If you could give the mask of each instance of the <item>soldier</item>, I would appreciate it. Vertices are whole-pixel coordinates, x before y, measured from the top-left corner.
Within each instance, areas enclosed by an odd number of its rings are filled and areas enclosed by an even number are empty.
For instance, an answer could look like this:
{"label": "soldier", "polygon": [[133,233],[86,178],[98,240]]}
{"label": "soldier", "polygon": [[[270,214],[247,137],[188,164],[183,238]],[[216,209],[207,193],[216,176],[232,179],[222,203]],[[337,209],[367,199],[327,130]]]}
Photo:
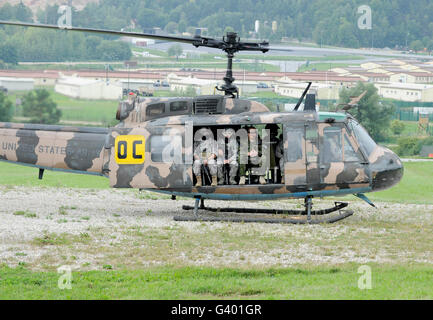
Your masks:
{"label": "soldier", "polygon": [[276,177],[276,173],[273,169],[278,165],[276,157],[276,149],[278,145],[279,141],[278,134],[279,128],[277,124],[267,124],[265,128],[267,134],[270,138],[269,143],[269,169],[272,169],[271,173],[272,181],[276,182],[277,178]]}
{"label": "soldier", "polygon": [[[249,145],[248,160],[248,167],[250,170],[251,177],[253,181],[258,178],[260,184],[266,184],[265,176],[267,168],[263,168],[263,160],[270,160],[266,158],[267,150],[266,146],[262,149],[263,144],[258,134],[257,129],[253,127],[249,127],[248,130]],[[245,165],[242,165],[241,173],[244,174],[241,176],[239,184],[245,184],[245,176],[246,170]],[[262,157],[262,153],[265,155]]]}
{"label": "soldier", "polygon": [[195,140],[194,147],[194,157],[193,172],[196,176],[197,182],[196,186],[202,186],[201,170],[202,164],[205,168],[210,173],[212,182],[212,186],[217,186],[217,168],[216,161],[217,147],[216,142],[213,137],[212,131],[208,128],[202,128],[197,131],[194,140]]}
{"label": "soldier", "polygon": [[281,183],[284,184],[285,184],[284,170],[284,143],[283,139],[279,139],[279,141],[276,148],[275,153],[276,158],[278,158],[280,171],[281,175]]}
{"label": "soldier", "polygon": [[237,155],[239,147],[236,138],[235,129],[229,128],[228,129],[219,131],[218,138],[218,158],[217,162],[218,170],[218,184],[224,184],[224,169],[225,165],[229,165],[229,184],[233,185],[237,183],[235,179],[239,166],[237,160]]}

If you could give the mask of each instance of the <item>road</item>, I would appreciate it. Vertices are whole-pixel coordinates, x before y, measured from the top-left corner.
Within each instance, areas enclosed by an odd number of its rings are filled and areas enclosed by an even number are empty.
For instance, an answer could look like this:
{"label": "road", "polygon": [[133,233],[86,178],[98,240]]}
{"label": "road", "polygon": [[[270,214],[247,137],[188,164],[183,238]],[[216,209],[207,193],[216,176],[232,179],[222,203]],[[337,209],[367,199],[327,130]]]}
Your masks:
{"label": "road", "polygon": [[[412,54],[403,54],[399,51],[387,49],[361,49],[339,48],[326,48],[310,47],[290,45],[272,45],[273,48],[280,48],[286,50],[293,50],[289,52],[276,50],[266,53],[266,55],[289,56],[321,57],[340,55],[349,55],[377,57],[388,57],[410,59],[422,59],[433,60],[433,56],[428,56]],[[213,54],[222,53],[222,50],[204,47],[194,48],[192,45],[180,43],[184,51],[190,51],[210,53]],[[174,44],[171,42],[162,42],[148,46],[152,49],[167,50]],[[248,54],[252,54],[263,55],[263,53],[257,52],[248,52]]]}

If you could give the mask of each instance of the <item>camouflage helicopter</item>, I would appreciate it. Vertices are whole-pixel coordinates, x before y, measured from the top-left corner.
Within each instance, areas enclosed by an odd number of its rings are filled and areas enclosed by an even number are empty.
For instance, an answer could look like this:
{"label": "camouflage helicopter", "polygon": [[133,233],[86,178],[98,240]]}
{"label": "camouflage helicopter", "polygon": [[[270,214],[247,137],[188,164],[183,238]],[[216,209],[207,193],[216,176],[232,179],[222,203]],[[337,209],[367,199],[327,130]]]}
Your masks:
{"label": "camouflage helicopter", "polygon": [[[201,36],[183,37],[69,27],[68,30],[122,36],[141,37],[159,40],[189,43],[196,47],[205,47],[221,49],[227,54],[228,64],[223,86],[215,88],[225,93],[220,95],[200,96],[193,98],[153,98],[131,95],[120,102],[116,117],[121,122],[112,128],[98,128],[29,124],[0,123],[0,160],[39,168],[39,178],[43,179],[44,169],[106,176],[112,188],[137,188],[171,195],[173,200],[178,196],[195,198],[195,206],[183,206],[184,210],[193,210],[194,215],[190,217],[173,217],[177,220],[184,220],[283,223],[332,223],[348,217],[354,213],[350,210],[343,210],[349,203],[335,202],[335,207],[319,210],[312,210],[312,199],[353,194],[374,206],[364,193],[387,189],[399,182],[403,174],[402,162],[392,151],[376,144],[363,127],[349,114],[342,112],[316,112],[314,95],[309,94],[310,82],[292,112],[271,112],[264,104],[239,98],[239,92],[234,83],[232,64],[235,53],[242,51],[255,51],[264,52],[281,49],[269,47],[269,43],[241,42],[236,33],[230,32],[220,40]],[[283,156],[280,168],[276,165],[265,167],[265,182],[258,183],[251,178],[251,169],[246,174],[249,182],[241,185],[239,173],[234,183],[228,183],[228,178],[218,184],[212,183],[205,166],[201,167],[200,178],[193,173],[193,148],[196,132],[205,127],[211,131],[231,129],[255,128],[272,126],[280,135]],[[305,210],[288,210],[229,208],[212,208],[204,206],[204,199],[252,201],[304,198]],[[0,24],[51,29],[62,29],[57,26],[15,22],[0,22]],[[226,217],[227,212],[272,215],[271,216]],[[355,106],[365,93],[350,102],[343,111]],[[218,213],[213,216],[199,215],[199,210]],[[270,140],[277,141],[276,133],[267,134]],[[302,112],[300,106],[305,97],[305,103]],[[336,211],[338,215],[325,216]],[[196,185],[199,178],[204,183]]]}

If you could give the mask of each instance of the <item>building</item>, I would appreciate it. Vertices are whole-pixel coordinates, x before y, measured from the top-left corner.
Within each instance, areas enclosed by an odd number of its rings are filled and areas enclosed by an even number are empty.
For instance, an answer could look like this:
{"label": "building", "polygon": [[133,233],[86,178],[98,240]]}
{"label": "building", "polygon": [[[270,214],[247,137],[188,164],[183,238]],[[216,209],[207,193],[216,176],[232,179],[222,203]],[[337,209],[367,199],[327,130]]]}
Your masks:
{"label": "building", "polygon": [[116,84],[100,80],[95,80],[85,79],[74,77],[66,77],[59,79],[55,87],[55,92],[74,98],[84,99],[99,100],[116,100],[122,97],[122,87],[116,83]]}
{"label": "building", "polygon": [[284,78],[288,79],[293,82],[307,82],[320,83],[328,85],[337,85],[342,86],[351,87],[357,84],[357,82],[366,82],[360,76],[354,75],[343,76],[337,73],[330,71],[317,71],[315,72],[310,72],[300,73],[296,72],[290,73],[284,73]]}
{"label": "building", "polygon": [[[295,98],[300,98],[308,84],[304,83],[293,82],[285,78],[284,78],[275,83],[275,92],[283,96]],[[318,83],[313,83],[309,91],[316,91],[316,98],[320,100],[338,100],[340,91],[344,86]]]}
{"label": "building", "polygon": [[346,68],[341,67],[335,68],[331,69],[331,71],[340,75],[341,76],[349,77],[350,76],[356,76],[360,77],[363,81],[372,83],[383,82],[389,82],[390,80],[390,75],[389,75],[385,73],[376,73],[367,71],[361,68],[355,67],[348,67]]}
{"label": "building", "polygon": [[432,83],[433,81],[433,73],[425,72],[399,72],[401,73],[396,73],[390,76],[390,82],[391,82],[398,83],[396,82],[403,83]]}
{"label": "building", "polygon": [[170,91],[185,92],[192,87],[197,95],[207,95],[218,94],[222,92],[215,90],[215,87],[220,85],[220,81],[215,80],[201,79],[190,76],[188,77],[181,77],[175,74],[170,74],[166,77],[170,85]]}
{"label": "building", "polygon": [[0,70],[0,77],[5,78],[12,79],[16,79],[23,78],[30,79],[34,81],[34,86],[54,86],[56,82],[59,77],[59,71],[47,70],[42,71],[38,70],[35,71],[31,70]]}
{"label": "building", "polygon": [[79,70],[77,71],[64,71],[59,73],[61,77],[77,77],[99,81],[99,80],[106,81],[113,83],[124,80],[126,81],[129,80],[136,80],[140,81],[145,80],[151,80],[154,82],[158,80],[163,80],[165,77],[158,72],[134,71],[108,71],[110,72],[102,71],[87,70],[83,71]]}
{"label": "building", "polygon": [[386,98],[403,101],[412,102],[433,102],[433,85],[420,84],[408,83],[383,83],[381,84],[376,84],[379,90],[379,95]]}
{"label": "building", "polygon": [[136,90],[140,89],[147,90],[152,89],[152,90],[156,89],[154,87],[155,81],[154,81],[150,79],[132,79],[128,80],[120,80],[119,82],[121,85],[122,89],[127,89]]}
{"label": "building", "polygon": [[34,86],[34,80],[29,78],[17,78],[5,77],[1,77],[0,80],[0,86],[5,88],[9,91],[24,91],[33,90]]}

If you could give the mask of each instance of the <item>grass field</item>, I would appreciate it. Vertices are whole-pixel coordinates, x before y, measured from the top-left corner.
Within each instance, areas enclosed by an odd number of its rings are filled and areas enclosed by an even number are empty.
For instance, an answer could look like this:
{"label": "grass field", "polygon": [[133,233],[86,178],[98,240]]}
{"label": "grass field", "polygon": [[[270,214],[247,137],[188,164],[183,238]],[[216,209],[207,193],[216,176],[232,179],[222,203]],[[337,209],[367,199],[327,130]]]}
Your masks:
{"label": "grass field", "polygon": [[155,269],[128,271],[104,271],[72,272],[72,289],[60,290],[57,285],[60,274],[53,272],[31,272],[22,267],[16,268],[0,267],[0,299],[433,299],[433,272],[430,266],[412,266],[404,267],[371,265],[372,282],[371,289],[363,290],[358,289],[359,274],[357,265],[345,265],[329,267],[309,267],[282,269],[254,270],[225,269],[187,267],[189,268],[164,267]]}
{"label": "grass field", "polygon": [[[65,200],[57,195],[57,204],[47,203],[48,216],[30,200],[31,209],[21,207],[11,212],[0,210],[1,220],[16,219],[30,230],[33,223],[54,225],[61,230],[65,226],[82,225],[82,231],[77,234],[39,230],[40,234],[29,242],[11,242],[5,237],[6,244],[0,244],[5,252],[13,255],[13,260],[19,262],[11,265],[0,259],[0,299],[258,299],[433,299],[433,269],[431,263],[431,213],[425,205],[408,205],[395,215],[401,203],[433,204],[432,191],[433,163],[405,163],[405,174],[401,184],[389,190],[367,195],[374,201],[381,201],[379,210],[356,209],[357,215],[337,224],[322,226],[270,226],[259,225],[196,223],[190,226],[166,221],[159,227],[154,225],[156,217],[143,215],[131,216],[138,206],[155,209],[158,203],[169,197],[151,193],[139,194],[123,190],[120,198],[130,208],[121,215],[106,199],[100,201],[107,212],[97,209],[85,199],[100,194],[94,191],[108,188],[107,178],[47,171],[43,181],[37,179],[37,169],[0,162],[0,197],[21,198],[14,193],[29,194],[34,187],[42,187],[41,193],[50,193],[66,187],[79,190],[78,202],[64,203],[74,191],[65,188]],[[73,265],[71,290],[58,289],[59,274],[55,270],[62,265]],[[362,290],[357,287],[361,275],[358,268],[364,264],[371,268],[372,289]],[[313,263],[298,263],[289,267],[279,267],[278,259],[302,259],[311,255]],[[42,255],[34,262],[24,262],[27,255],[42,250]],[[368,207],[352,196],[347,199],[356,208]],[[268,262],[271,266],[251,264],[258,256]],[[345,262],[350,254],[360,263]],[[101,219],[102,226],[93,226],[97,219]],[[387,261],[383,263],[371,262],[377,259]],[[112,197],[114,190],[109,190],[108,199]],[[94,214],[82,207],[90,206]],[[157,263],[145,266],[144,261]],[[28,191],[17,186],[30,187]]]}
{"label": "grass field", "polygon": [[118,101],[106,100],[86,100],[74,99],[57,93],[53,90],[49,90],[54,101],[58,104],[59,108],[62,112],[62,120],[71,121],[80,121],[99,122],[103,124],[109,123],[114,120],[118,105]]}
{"label": "grass field", "polygon": [[406,162],[404,165],[404,175],[402,181],[396,186],[390,189],[376,193],[368,194],[369,198],[374,201],[380,201],[404,203],[433,204],[433,162]]}
{"label": "grass field", "polygon": [[[114,120],[118,105],[118,101],[108,100],[94,100],[74,99],[55,92],[53,88],[48,89],[53,100],[62,112],[61,121],[73,121],[94,122],[99,123],[102,125],[106,125]],[[28,92],[18,92],[9,95],[9,99],[14,102],[17,97],[21,97]],[[19,112],[18,116],[26,116]]]}
{"label": "grass field", "polygon": [[81,188],[100,189],[109,187],[109,182],[107,178],[98,176],[66,173],[46,170],[42,181],[38,179],[38,169],[32,167],[16,165],[0,161],[0,185],[13,186],[40,187],[50,187]]}

